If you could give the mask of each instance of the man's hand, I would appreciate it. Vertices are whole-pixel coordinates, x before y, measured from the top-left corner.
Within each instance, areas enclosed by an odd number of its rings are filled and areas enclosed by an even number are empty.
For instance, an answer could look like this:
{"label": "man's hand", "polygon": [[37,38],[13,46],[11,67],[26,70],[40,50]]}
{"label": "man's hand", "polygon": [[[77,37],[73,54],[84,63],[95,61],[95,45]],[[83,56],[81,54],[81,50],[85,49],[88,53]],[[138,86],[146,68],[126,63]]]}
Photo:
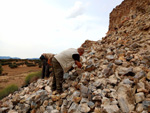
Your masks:
{"label": "man's hand", "polygon": [[78,67],[79,68],[83,67],[82,66],[82,65],[79,61],[75,61],[75,63]]}
{"label": "man's hand", "polygon": [[51,66],[52,66],[51,61],[49,58],[47,63]]}

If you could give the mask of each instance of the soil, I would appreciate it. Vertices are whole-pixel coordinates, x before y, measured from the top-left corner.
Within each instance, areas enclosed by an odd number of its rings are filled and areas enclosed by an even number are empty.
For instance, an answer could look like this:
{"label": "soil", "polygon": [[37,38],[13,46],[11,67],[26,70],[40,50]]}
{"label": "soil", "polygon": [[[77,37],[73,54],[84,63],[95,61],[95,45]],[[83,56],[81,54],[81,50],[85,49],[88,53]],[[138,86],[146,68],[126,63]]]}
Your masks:
{"label": "soil", "polygon": [[23,86],[25,79],[25,78],[29,73],[34,72],[41,71],[41,68],[37,67],[39,66],[31,67],[27,67],[26,65],[20,66],[17,68],[11,69],[10,67],[6,65],[7,66],[2,66],[3,70],[2,76],[0,76],[0,91],[4,88],[8,86],[8,85],[15,84],[19,87]]}

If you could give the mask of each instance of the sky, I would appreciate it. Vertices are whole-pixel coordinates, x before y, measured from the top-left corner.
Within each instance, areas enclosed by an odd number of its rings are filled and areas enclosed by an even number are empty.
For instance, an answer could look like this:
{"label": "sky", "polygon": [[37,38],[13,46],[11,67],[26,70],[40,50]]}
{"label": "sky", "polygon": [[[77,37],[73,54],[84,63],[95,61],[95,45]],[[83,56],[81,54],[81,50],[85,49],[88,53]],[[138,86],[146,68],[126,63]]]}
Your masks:
{"label": "sky", "polygon": [[81,44],[85,42],[85,40],[91,40],[95,41],[100,40],[105,36],[108,30],[109,22],[109,15],[112,10],[124,0],[0,0],[0,56],[7,56],[23,58],[39,58],[42,53],[52,53],[57,54],[66,49],[71,48],[77,48],[81,46]]}

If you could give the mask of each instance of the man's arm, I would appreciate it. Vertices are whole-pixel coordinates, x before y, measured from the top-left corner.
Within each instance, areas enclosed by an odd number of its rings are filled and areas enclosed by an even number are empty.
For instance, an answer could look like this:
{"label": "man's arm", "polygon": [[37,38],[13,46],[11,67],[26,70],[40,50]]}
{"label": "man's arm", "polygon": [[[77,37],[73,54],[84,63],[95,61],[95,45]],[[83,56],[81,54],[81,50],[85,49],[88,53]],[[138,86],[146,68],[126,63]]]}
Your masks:
{"label": "man's arm", "polygon": [[82,66],[82,64],[78,61],[76,59],[75,63],[78,67],[79,68],[83,67]]}
{"label": "man's arm", "polygon": [[52,65],[52,58],[50,60],[49,58],[47,62],[51,67]]}

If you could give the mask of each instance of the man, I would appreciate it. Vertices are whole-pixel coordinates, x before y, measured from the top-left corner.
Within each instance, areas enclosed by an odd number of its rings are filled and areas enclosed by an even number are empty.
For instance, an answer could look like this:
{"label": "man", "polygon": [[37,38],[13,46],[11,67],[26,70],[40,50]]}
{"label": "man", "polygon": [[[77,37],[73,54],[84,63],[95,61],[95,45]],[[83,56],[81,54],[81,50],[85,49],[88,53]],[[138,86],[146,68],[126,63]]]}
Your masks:
{"label": "man", "polygon": [[75,48],[71,48],[69,49],[68,49],[56,55],[52,58],[52,63],[53,73],[53,77],[52,88],[53,92],[55,90],[57,90],[58,93],[61,93],[62,92],[62,88],[63,74],[69,71],[69,69],[71,69],[73,64],[75,63],[80,69],[82,66],[82,64],[80,62],[80,56],[84,53],[84,49],[83,48],[73,49]]}
{"label": "man", "polygon": [[55,55],[51,53],[44,53],[40,56],[40,60],[41,59],[43,63],[42,74],[42,78],[43,80],[45,76],[46,77],[48,78],[51,72],[50,69],[52,65],[51,63],[52,57]]}

